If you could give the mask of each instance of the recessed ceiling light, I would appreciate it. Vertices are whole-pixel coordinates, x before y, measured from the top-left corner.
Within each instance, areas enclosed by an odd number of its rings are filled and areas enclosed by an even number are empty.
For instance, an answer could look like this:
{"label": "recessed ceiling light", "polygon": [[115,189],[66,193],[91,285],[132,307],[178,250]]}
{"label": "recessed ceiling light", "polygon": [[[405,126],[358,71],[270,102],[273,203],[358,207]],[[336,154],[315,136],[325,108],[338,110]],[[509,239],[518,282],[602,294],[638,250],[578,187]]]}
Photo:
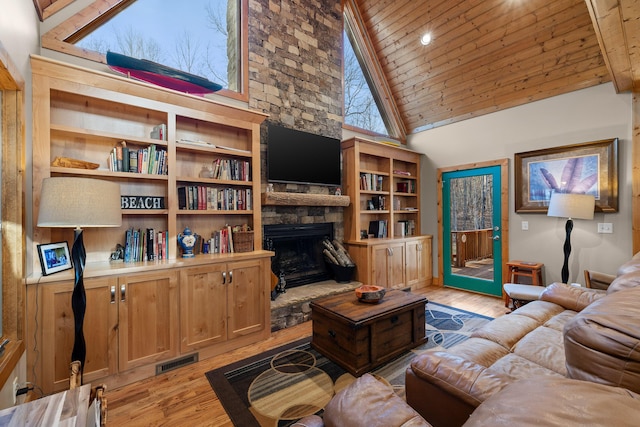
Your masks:
{"label": "recessed ceiling light", "polygon": [[430,33],[425,33],[421,38],[420,40],[421,44],[426,46],[427,45],[431,43],[432,38]]}

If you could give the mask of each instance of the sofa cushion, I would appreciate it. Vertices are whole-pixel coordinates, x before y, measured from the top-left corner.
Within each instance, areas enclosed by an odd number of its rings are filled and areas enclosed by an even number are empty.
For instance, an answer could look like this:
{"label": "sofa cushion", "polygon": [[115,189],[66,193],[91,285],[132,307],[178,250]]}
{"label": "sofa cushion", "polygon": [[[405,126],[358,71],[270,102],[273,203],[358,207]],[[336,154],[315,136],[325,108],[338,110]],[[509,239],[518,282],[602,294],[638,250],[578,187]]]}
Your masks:
{"label": "sofa cushion", "polygon": [[603,297],[607,294],[604,291],[568,285],[563,283],[555,282],[546,288],[544,292],[540,295],[540,300],[550,302],[556,304],[569,310],[578,311],[582,310],[594,301]]}
{"label": "sofa cushion", "polygon": [[489,367],[499,359],[509,353],[509,350],[499,344],[482,338],[472,337],[450,348],[449,353],[473,362],[484,367]]}
{"label": "sofa cushion", "polygon": [[522,357],[534,363],[564,376],[566,375],[566,371],[564,350],[562,332],[552,328],[540,326],[521,339],[513,348],[513,353]]}
{"label": "sofa cushion", "polygon": [[548,427],[563,426],[637,426],[640,418],[640,395],[620,388],[556,377],[541,377],[518,381],[506,387],[500,392],[489,398],[473,412],[463,427],[481,427],[544,426]]}
{"label": "sofa cushion", "polygon": [[564,342],[568,376],[572,378],[623,387],[636,392],[640,392],[640,287],[614,292],[591,304],[567,323],[564,329]]}
{"label": "sofa cushion", "polygon": [[423,418],[388,386],[382,383],[369,374],[364,374],[344,389],[337,393],[325,407],[323,415],[324,425],[328,427],[340,427],[344,426],[357,427],[407,427],[430,426]]}
{"label": "sofa cushion", "polygon": [[[544,375],[559,376],[561,375],[525,358],[512,353],[506,353],[488,366],[484,366],[462,356],[450,353],[460,344],[447,351],[437,351],[427,352],[413,359],[410,368],[415,376],[437,386],[466,403],[475,407],[487,398],[512,382],[520,379]],[[475,340],[472,338],[467,341]]]}
{"label": "sofa cushion", "polygon": [[539,300],[528,303],[509,314],[509,316],[516,315],[528,317],[535,320],[539,326],[544,323],[554,316],[555,316],[564,311],[564,308],[556,304]]}
{"label": "sofa cushion", "polygon": [[522,337],[540,325],[538,321],[530,317],[517,315],[514,312],[506,316],[499,317],[486,324],[480,328],[472,332],[471,336],[477,338],[482,338],[494,342],[503,346],[506,350],[510,350]]}
{"label": "sofa cushion", "polygon": [[607,294],[609,294],[623,290],[639,286],[640,284],[640,271],[635,271],[633,272],[627,273],[617,277],[613,280],[607,290]]}
{"label": "sofa cushion", "polygon": [[624,263],[618,268],[617,272],[617,276],[619,276],[632,272],[636,271],[640,271],[640,252],[636,253],[632,259]]}

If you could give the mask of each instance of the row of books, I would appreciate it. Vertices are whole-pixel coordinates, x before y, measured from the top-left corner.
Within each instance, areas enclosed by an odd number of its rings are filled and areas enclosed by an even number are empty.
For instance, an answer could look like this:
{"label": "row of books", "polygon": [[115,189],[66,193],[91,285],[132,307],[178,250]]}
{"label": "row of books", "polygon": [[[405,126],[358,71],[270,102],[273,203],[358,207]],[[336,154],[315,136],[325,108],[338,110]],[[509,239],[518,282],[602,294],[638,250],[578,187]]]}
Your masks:
{"label": "row of books", "polygon": [[167,141],[167,125],[165,124],[160,124],[158,125],[153,127],[152,131],[150,133],[150,138],[155,139]]}
{"label": "row of books", "polygon": [[168,175],[168,166],[167,151],[163,149],[159,149],[153,144],[147,147],[139,149],[131,149],[122,145],[115,146],[110,153],[108,161],[110,171],[119,172],[126,172],[146,174]]}
{"label": "row of books", "polygon": [[224,159],[218,158],[213,163],[212,179],[243,181],[250,181],[250,165],[249,161],[233,159]]}
{"label": "row of books", "polygon": [[167,259],[168,255],[167,250],[167,241],[168,231],[156,231],[152,228],[148,228],[144,230],[139,229],[129,228],[126,232],[125,239],[124,262],[129,262],[150,261]]}
{"label": "row of books", "polygon": [[182,186],[178,188],[178,208],[185,210],[252,210],[252,189],[224,188],[219,188],[203,186]]}
{"label": "row of books", "polygon": [[367,210],[385,210],[386,208],[386,197],[384,196],[373,196],[367,203]]}
{"label": "row of books", "polygon": [[384,191],[383,186],[384,176],[379,175],[370,173],[360,173],[360,189],[367,191]]}
{"label": "row of books", "polygon": [[368,232],[371,237],[376,238],[387,238],[387,220],[373,220],[369,222],[369,228]]}
{"label": "row of books", "polygon": [[396,185],[396,190],[397,192],[410,193],[416,193],[416,184],[415,180],[408,180],[410,181],[405,181],[397,182]]}
{"label": "row of books", "polygon": [[397,237],[412,236],[416,234],[416,228],[414,220],[401,220],[396,223],[394,232],[394,236]]}
{"label": "row of books", "polygon": [[206,239],[195,233],[196,241],[193,250],[194,255],[212,253],[212,254],[223,253],[232,253],[236,252],[233,236],[237,231],[248,231],[249,227],[246,225],[237,225],[233,226],[227,225],[218,230],[212,231],[210,239]]}

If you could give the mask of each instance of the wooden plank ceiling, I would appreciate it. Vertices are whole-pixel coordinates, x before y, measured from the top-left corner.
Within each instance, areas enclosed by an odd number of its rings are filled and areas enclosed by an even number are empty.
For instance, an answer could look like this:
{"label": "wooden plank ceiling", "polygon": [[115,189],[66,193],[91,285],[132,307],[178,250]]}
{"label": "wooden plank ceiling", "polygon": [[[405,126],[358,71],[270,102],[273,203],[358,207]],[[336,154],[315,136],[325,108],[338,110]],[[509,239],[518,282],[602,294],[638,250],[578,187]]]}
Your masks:
{"label": "wooden plank ceiling", "polygon": [[[426,0],[356,0],[360,15],[408,132],[440,125],[503,109],[609,81],[610,77],[602,55],[585,0]],[[421,45],[420,38],[424,32],[430,32],[433,40],[428,46]]]}
{"label": "wooden plank ceiling", "polygon": [[[640,77],[640,2],[634,0],[354,0],[361,20],[373,45],[374,55],[378,60],[405,129],[410,133],[523,104],[613,80],[617,91],[622,92],[638,88]],[[46,18],[74,0],[33,0],[40,16]],[[428,30],[434,39],[429,46],[422,46],[418,39]]]}

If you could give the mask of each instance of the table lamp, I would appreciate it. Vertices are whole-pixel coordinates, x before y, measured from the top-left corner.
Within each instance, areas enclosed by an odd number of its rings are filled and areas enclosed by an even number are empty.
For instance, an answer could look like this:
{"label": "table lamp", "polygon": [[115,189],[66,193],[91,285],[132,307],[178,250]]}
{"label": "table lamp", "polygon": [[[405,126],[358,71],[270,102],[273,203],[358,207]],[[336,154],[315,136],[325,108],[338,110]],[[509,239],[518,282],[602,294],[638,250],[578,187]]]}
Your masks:
{"label": "table lamp", "polygon": [[568,283],[569,275],[568,261],[571,250],[570,236],[573,226],[573,219],[593,219],[595,203],[595,197],[591,195],[566,193],[558,193],[554,192],[551,196],[547,215],[553,217],[558,217],[567,218],[565,228],[566,236],[563,248],[564,254],[564,261],[561,273],[562,283]]}
{"label": "table lamp", "polygon": [[84,368],[86,353],[86,348],[83,330],[84,317],[86,309],[86,298],[83,280],[83,274],[86,258],[86,252],[83,242],[82,229],[90,227],[121,227],[122,220],[120,204],[120,187],[117,183],[95,179],[75,177],[51,177],[43,179],[41,192],[37,225],[41,227],[64,228],[74,228],[74,239],[71,256],[75,272],[74,288],[72,294],[72,308],[74,315],[75,335],[71,361],[81,361],[81,373]]}

